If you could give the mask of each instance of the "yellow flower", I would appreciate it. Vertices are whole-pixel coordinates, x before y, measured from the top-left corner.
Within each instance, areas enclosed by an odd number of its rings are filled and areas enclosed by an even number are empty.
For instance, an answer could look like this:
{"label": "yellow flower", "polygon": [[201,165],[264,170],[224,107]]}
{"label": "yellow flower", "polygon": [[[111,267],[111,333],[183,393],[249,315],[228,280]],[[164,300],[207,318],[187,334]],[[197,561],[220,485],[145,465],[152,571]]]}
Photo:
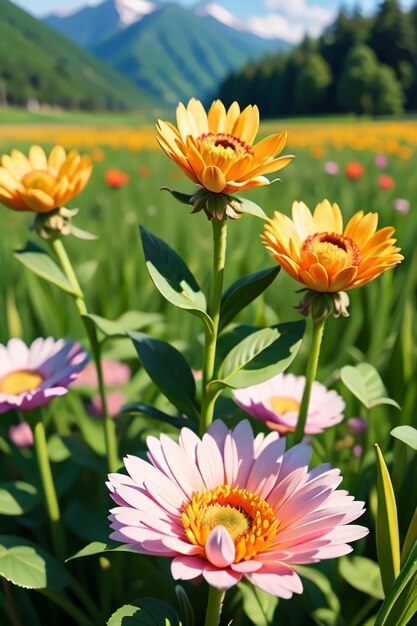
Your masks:
{"label": "yellow flower", "polygon": [[81,191],[89,180],[92,170],[91,158],[87,156],[81,156],[75,151],[71,151],[68,155],[61,145],[54,146],[48,158],[42,148],[35,145],[30,148],[28,157],[18,150],[13,150],[11,155],[3,155],[0,162],[0,201],[11,209],[19,211],[29,211],[37,213],[47,213],[63,206]]}
{"label": "yellow flower", "polygon": [[192,98],[186,108],[181,102],[177,108],[177,128],[168,122],[158,120],[157,131],[157,140],[163,151],[176,162],[191,180],[212,192],[228,194],[250,188],[269,184],[269,180],[264,175],[281,169],[292,161],[293,156],[273,157],[285,147],[286,137],[285,131],[269,136],[253,145],[259,126],[259,112],[257,106],[248,106],[241,112],[238,103],[234,102],[227,111],[220,100],[213,102],[207,114],[200,101]]}
{"label": "yellow flower", "polygon": [[361,210],[351,218],[344,229],[341,211],[337,204],[331,205],[327,199],[318,204],[313,214],[303,202],[294,202],[292,209],[292,219],[277,211],[267,223],[262,238],[264,244],[287,273],[308,288],[317,292],[333,293],[358,287],[372,280],[386,270],[402,261],[403,257],[399,248],[395,246],[396,239],[392,238],[395,228],[387,227],[377,230],[378,214],[374,213],[365,214]]}

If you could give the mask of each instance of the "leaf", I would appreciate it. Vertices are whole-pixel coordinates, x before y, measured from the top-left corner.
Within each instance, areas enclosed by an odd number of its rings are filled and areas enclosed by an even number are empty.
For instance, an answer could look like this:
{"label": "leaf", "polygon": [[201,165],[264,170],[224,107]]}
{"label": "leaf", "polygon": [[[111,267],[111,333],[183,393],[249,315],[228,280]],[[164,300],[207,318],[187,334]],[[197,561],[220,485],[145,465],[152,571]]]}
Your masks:
{"label": "leaf", "polygon": [[74,296],[82,297],[82,294],[73,288],[64,274],[51,255],[41,247],[32,242],[28,242],[25,248],[14,251],[14,257],[21,263],[29,269],[35,274]]}
{"label": "leaf", "polygon": [[95,541],[90,543],[83,548],[79,551],[70,557],[66,559],[66,562],[79,558],[98,555],[107,552],[128,552],[133,553],[137,555],[138,551],[134,549],[131,545],[118,544],[110,541],[107,542]]}
{"label": "leaf", "polygon": [[407,625],[411,626],[411,620],[417,613],[417,603],[416,599],[417,581],[417,541],[413,547],[405,564],[391,589],[378,613],[374,626],[398,626]]}
{"label": "leaf", "polygon": [[193,420],[187,419],[183,417],[177,417],[169,415],[152,406],[141,403],[134,403],[123,406],[122,414],[130,414],[134,413],[143,415],[169,423],[175,427],[180,428],[187,426],[190,428],[195,429],[198,423]]}
{"label": "leaf", "polygon": [[239,584],[239,588],[242,595],[243,610],[250,620],[257,626],[269,626],[272,622],[273,617],[278,603],[278,598],[261,590],[250,583],[243,582]]}
{"label": "leaf", "polygon": [[143,367],[160,391],[178,408],[181,413],[198,420],[199,414],[196,404],[196,389],[194,377],[188,364],[183,355],[171,345],[161,340],[153,338],[143,333],[132,332],[128,333],[133,342]]}
{"label": "leaf", "polygon": [[390,431],[390,434],[404,443],[415,450],[417,450],[417,429],[414,428],[408,425],[404,425],[396,427]]}
{"label": "leaf", "polygon": [[31,511],[40,503],[40,497],[36,488],[31,484],[21,481],[14,482],[4,482],[0,483],[0,514],[14,516],[22,515]]}
{"label": "leaf", "polygon": [[341,380],[345,385],[359,400],[366,408],[371,409],[379,405],[386,404],[391,405],[399,409],[401,408],[396,401],[386,396],[387,392],[377,370],[370,363],[360,363],[355,366],[346,366],[341,369],[340,374]]}
{"label": "leaf", "polygon": [[56,590],[61,589],[68,585],[70,581],[69,576],[60,562],[35,544],[20,537],[8,535],[0,535],[0,575],[19,587],[31,589],[43,589]]}
{"label": "leaf", "polygon": [[198,316],[204,321],[210,331],[213,327],[213,322],[206,312],[207,306],[206,299],[193,275],[183,260],[170,246],[141,226],[140,230],[143,249],[147,268],[154,284],[160,292],[169,302]]}
{"label": "leaf", "polygon": [[228,386],[234,388],[244,387],[260,383],[285,370],[294,359],[300,346],[305,328],[305,320],[280,324],[276,326],[265,328],[252,333],[235,346],[224,359],[219,371],[219,380],[210,383],[214,386]]}
{"label": "leaf", "polygon": [[400,570],[400,553],[399,532],[395,496],[389,474],[382,454],[378,444],[374,444],[377,458],[377,482],[378,504],[376,522],[376,538],[378,558],[383,587],[386,595],[388,594]]}
{"label": "leaf", "polygon": [[409,525],[406,536],[403,543],[401,555],[401,563],[403,564],[407,559],[410,553],[413,546],[417,541],[417,506]]}
{"label": "leaf", "polygon": [[175,592],[180,610],[180,615],[183,622],[185,626],[195,626],[195,621],[194,610],[191,602],[186,592],[181,585],[177,584],[175,587]]}
{"label": "leaf", "polygon": [[343,557],[339,562],[341,575],[352,587],[366,594],[379,600],[383,600],[385,596],[382,584],[380,570],[378,564],[367,558],[358,556],[352,557]]}
{"label": "leaf", "polygon": [[252,201],[242,198],[234,198],[240,203],[239,210],[238,208],[239,213],[249,214],[264,220],[269,219],[261,207]]}
{"label": "leaf", "polygon": [[92,314],[88,314],[82,317],[87,318],[93,322],[98,330],[102,332],[106,337],[125,336],[130,331],[139,330],[139,329],[161,321],[162,319],[161,315],[156,313],[148,313],[136,311],[127,311],[115,321],[111,321],[97,315]]}
{"label": "leaf", "polygon": [[280,265],[272,268],[255,273],[237,281],[227,289],[222,298],[219,328],[220,330],[227,326],[236,316],[239,312],[247,306],[266,290],[266,289],[273,281],[280,271]]}
{"label": "leaf", "polygon": [[[334,586],[322,572],[314,567],[297,565],[293,567],[303,579],[303,585],[306,593],[310,598],[313,609],[315,613],[320,610],[326,610],[331,612],[333,622],[337,621],[337,617],[340,613],[340,602],[334,590]],[[323,607],[323,600],[327,603],[327,607]]]}
{"label": "leaf", "polygon": [[125,605],[117,610],[111,617],[107,623],[107,626],[181,626],[180,620],[174,609],[167,603],[158,599],[148,598],[142,598]]}

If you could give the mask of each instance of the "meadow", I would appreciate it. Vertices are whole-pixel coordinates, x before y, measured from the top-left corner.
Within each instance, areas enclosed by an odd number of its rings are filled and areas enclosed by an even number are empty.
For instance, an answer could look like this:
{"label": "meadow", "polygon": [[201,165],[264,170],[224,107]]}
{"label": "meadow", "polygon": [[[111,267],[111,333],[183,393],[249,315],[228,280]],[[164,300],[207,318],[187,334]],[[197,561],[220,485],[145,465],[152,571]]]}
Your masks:
{"label": "meadow", "polygon": [[[373,121],[337,118],[333,119],[269,120],[261,126],[261,136],[286,129],[289,137],[284,152],[297,158],[279,174],[282,181],[241,194],[259,204],[270,218],[275,210],[289,214],[293,200],[303,200],[312,210],[324,197],[339,204],[346,220],[359,210],[379,212],[379,226],[394,226],[405,261],[373,282],[352,292],[349,318],[329,319],[316,379],[339,392],[346,401],[345,420],[314,439],[314,463],[327,462],[342,469],[342,487],[366,502],[367,512],[362,522],[371,529],[370,535],[355,546],[356,563],[346,557],[302,568],[306,590],[301,599],[279,600],[244,585],[227,595],[223,624],[266,626],[270,624],[317,624],[324,626],[371,626],[383,596],[376,566],[375,526],[376,508],[376,468],[373,444],[378,442],[390,469],[397,501],[400,536],[403,541],[417,502],[417,458],[414,450],[390,436],[390,430],[399,425],[417,426],[415,375],[417,371],[415,325],[417,278],[417,125],[415,119]],[[166,242],[184,258],[205,292],[210,281],[211,227],[203,212],[193,215],[161,186],[191,194],[192,184],[156,145],[153,120],[142,116],[89,118],[83,115],[55,117],[3,112],[0,118],[0,153],[8,154],[14,147],[26,152],[33,143],[49,149],[56,143],[92,156],[95,170],[86,188],[69,206],[80,209],[76,225],[98,237],[88,242],[68,237],[65,244],[87,298],[89,311],[113,321],[128,311],[142,312],[141,329],[178,347],[195,370],[202,369],[203,337],[200,320],[170,305],[155,288],[146,269],[138,229],[140,224]],[[91,541],[107,541],[109,500],[104,485],[106,469],[100,420],[84,414],[93,391],[82,388],[48,408],[49,451],[62,499],[65,521],[69,531],[69,556]],[[27,231],[31,215],[0,208],[0,343],[18,335],[29,343],[37,337],[71,337],[87,345],[84,328],[68,295],[35,276],[13,257],[35,235]],[[177,603],[165,560],[127,554],[111,554],[70,562],[69,567],[99,605],[101,625],[119,605],[142,596],[162,597],[173,604]],[[249,214],[229,223],[228,248],[225,275],[226,287],[243,276],[274,266],[275,261],[259,241],[264,223]],[[269,288],[237,318],[240,324],[263,326],[298,319],[299,286],[282,271]],[[133,345],[128,339],[113,339],[106,342],[104,356],[124,362],[131,368],[131,379],[120,388],[126,404],[146,401],[164,411],[170,407],[139,365]],[[340,368],[365,362],[376,367],[390,397],[401,405],[401,411],[388,403],[366,409],[341,381]],[[161,431],[161,422],[148,416],[130,414],[118,417],[121,454],[143,452],[147,436]],[[8,429],[16,420],[9,412],[0,421],[0,447],[7,457],[2,466],[6,477],[29,479],[33,452],[10,444]],[[2,598],[12,596],[20,620],[12,625],[39,625],[57,617],[56,608],[41,609],[42,597],[5,584]],[[43,517],[38,503],[30,516],[27,511],[20,517],[3,516],[2,533],[38,537],[40,544],[49,545],[42,532]],[[190,584],[186,587],[196,611],[194,626],[202,624],[199,608],[205,591]],[[309,348],[308,335],[289,371],[304,374]],[[231,401],[229,392],[218,403],[217,410],[235,420],[243,414]],[[105,178],[110,169],[127,173],[127,183],[112,189]],[[351,416],[367,419],[369,428],[362,434],[354,434],[346,423]],[[177,429],[164,423],[162,429],[174,434]],[[352,162],[360,163],[364,171],[352,168]],[[406,626],[406,622],[386,622],[393,626]]]}

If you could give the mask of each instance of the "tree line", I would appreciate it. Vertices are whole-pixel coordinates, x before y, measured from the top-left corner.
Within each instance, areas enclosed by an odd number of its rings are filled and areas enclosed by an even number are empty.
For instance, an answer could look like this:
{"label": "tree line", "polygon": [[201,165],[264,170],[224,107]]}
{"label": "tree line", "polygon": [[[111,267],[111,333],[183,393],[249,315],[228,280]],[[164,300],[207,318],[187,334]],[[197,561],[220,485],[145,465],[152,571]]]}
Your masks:
{"label": "tree line", "polygon": [[357,8],[351,12],[341,9],[334,23],[317,39],[305,37],[303,42],[286,53],[280,53],[246,65],[243,69],[228,76],[219,87],[218,97],[228,105],[235,100],[242,104],[258,104],[263,116],[340,113],[347,112],[372,115],[397,115],[407,111],[417,111],[417,4],[408,12],[402,10],[397,0],[382,0],[375,17],[365,18]]}

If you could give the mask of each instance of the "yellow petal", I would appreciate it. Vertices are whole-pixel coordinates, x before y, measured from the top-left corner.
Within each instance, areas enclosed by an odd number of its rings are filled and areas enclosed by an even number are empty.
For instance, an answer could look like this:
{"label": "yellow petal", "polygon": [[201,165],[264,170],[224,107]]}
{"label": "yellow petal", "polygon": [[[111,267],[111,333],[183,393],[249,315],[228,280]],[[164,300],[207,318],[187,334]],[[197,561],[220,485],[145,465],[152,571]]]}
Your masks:
{"label": "yellow petal", "polygon": [[295,227],[299,236],[302,241],[311,235],[315,234],[315,225],[312,214],[309,209],[304,202],[294,202],[292,208],[292,216]]}
{"label": "yellow petal", "polygon": [[234,101],[227,111],[226,116],[225,129],[225,133],[231,134],[234,127],[235,123],[239,117],[240,113],[240,108],[238,102]]}
{"label": "yellow petal", "polygon": [[333,232],[334,226],[333,210],[331,205],[329,201],[326,199],[319,203],[316,207],[313,214],[313,218],[315,226],[315,233],[328,232],[330,233]]}
{"label": "yellow petal", "polygon": [[226,181],[225,177],[219,168],[212,166],[207,166],[203,171],[201,175],[201,181],[204,187],[210,191],[215,193],[219,193],[223,191],[226,185]]}
{"label": "yellow petal", "polygon": [[189,102],[187,107],[189,115],[191,114],[195,122],[197,136],[208,132],[209,128],[207,115],[205,110],[202,104],[198,99],[192,98]]}
{"label": "yellow petal", "polygon": [[20,195],[22,199],[25,203],[29,209],[37,213],[43,213],[48,212],[55,208],[53,199],[47,194],[44,191],[35,189],[30,189],[23,191]]}
{"label": "yellow petal", "polygon": [[335,274],[331,279],[328,291],[331,292],[335,292],[350,289],[353,287],[353,283],[357,275],[358,271],[358,266],[350,266],[346,267]]}
{"label": "yellow petal", "polygon": [[33,169],[40,170],[47,170],[48,168],[47,159],[44,151],[39,145],[35,145],[30,147],[29,154],[29,160],[31,165]]}
{"label": "yellow petal", "polygon": [[212,104],[209,110],[208,115],[208,125],[209,131],[215,134],[225,132],[226,120],[226,112],[225,108],[223,104],[220,100],[215,100]]}
{"label": "yellow petal", "polygon": [[258,107],[249,105],[242,112],[236,121],[231,132],[232,135],[251,145],[256,137],[259,127],[259,112]]}
{"label": "yellow petal", "polygon": [[49,169],[53,175],[57,175],[62,165],[65,161],[66,157],[66,152],[64,148],[60,145],[56,145],[51,151],[48,160]]}
{"label": "yellow petal", "polygon": [[286,130],[281,132],[267,137],[263,139],[253,146],[253,151],[255,159],[258,162],[262,161],[268,157],[272,157],[281,152],[285,145],[287,136]]}

